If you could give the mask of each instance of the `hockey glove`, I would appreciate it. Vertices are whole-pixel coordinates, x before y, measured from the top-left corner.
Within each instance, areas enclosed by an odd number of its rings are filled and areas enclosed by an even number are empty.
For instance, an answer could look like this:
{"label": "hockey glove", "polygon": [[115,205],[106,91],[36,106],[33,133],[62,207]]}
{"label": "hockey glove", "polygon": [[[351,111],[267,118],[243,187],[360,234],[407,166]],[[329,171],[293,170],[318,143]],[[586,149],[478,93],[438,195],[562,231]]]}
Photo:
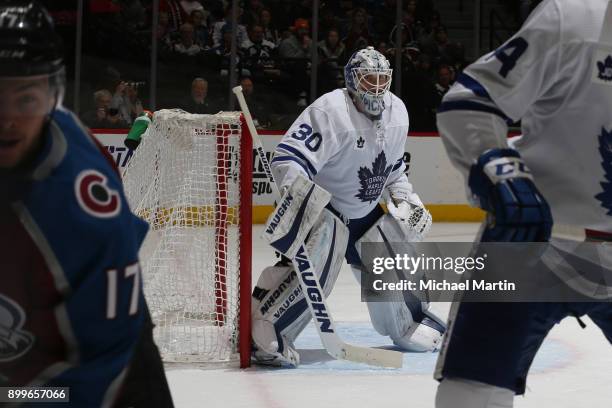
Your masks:
{"label": "hockey glove", "polygon": [[390,214],[403,226],[412,231],[416,232],[419,238],[422,239],[430,230],[432,223],[432,216],[426,208],[412,204],[406,201],[400,201],[396,204],[393,199],[389,199],[387,203],[387,208]]}
{"label": "hockey glove", "polygon": [[477,162],[470,170],[468,184],[473,194],[478,198],[481,208],[488,212],[486,225],[481,238],[481,242],[543,242],[549,240],[553,222],[551,212],[548,204],[535,185],[530,171],[521,158],[518,152],[511,148],[488,150],[480,156]]}

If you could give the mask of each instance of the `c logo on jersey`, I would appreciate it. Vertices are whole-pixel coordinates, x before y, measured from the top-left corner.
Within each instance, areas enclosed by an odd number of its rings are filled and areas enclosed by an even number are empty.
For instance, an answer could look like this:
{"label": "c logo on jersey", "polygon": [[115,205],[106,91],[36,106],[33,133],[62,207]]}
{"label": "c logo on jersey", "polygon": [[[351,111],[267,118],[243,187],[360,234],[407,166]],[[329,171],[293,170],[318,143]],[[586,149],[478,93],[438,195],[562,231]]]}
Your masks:
{"label": "c logo on jersey", "polygon": [[8,362],[17,359],[27,353],[32,347],[34,343],[34,336],[30,333],[21,329],[25,323],[25,313],[21,307],[11,299],[0,294],[0,363]]}
{"label": "c logo on jersey", "polygon": [[108,218],[113,217],[119,214],[121,207],[121,201],[119,193],[115,190],[111,189],[107,184],[107,177],[101,173],[95,170],[90,169],[82,171],[76,179],[75,190],[76,196],[79,204],[84,211],[90,215],[100,218]]}

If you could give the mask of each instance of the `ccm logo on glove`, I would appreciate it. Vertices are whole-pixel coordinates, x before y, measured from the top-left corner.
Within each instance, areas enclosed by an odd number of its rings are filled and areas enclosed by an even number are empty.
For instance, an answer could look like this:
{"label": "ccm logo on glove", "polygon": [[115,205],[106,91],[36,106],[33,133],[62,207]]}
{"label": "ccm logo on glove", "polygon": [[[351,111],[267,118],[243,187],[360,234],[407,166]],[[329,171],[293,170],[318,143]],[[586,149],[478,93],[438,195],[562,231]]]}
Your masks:
{"label": "ccm logo on glove", "polygon": [[484,171],[494,184],[505,179],[522,177],[532,179],[531,171],[521,159],[516,157],[503,157],[492,160],[484,166]]}

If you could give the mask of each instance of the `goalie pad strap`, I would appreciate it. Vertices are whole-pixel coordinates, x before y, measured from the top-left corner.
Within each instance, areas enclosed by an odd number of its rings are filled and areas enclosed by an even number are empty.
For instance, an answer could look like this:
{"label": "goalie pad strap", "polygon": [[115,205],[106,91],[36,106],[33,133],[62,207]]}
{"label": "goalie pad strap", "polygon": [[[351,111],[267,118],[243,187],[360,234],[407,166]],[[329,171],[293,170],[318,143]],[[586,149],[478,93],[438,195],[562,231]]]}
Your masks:
{"label": "goalie pad strap", "polygon": [[275,249],[289,258],[293,258],[301,245],[317,221],[319,216],[331,197],[330,193],[300,175],[292,184],[283,195],[279,203],[267,221],[262,238]]}

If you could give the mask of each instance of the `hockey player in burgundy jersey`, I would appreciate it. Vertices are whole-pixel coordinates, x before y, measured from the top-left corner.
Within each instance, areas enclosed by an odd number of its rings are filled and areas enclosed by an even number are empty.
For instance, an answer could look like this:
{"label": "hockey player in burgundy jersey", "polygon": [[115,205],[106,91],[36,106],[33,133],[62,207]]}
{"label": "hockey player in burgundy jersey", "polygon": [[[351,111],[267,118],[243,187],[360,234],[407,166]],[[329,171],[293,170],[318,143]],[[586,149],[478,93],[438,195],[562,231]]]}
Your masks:
{"label": "hockey player in burgundy jersey", "polygon": [[47,386],[69,387],[70,403],[61,405],[75,407],[172,407],[172,402],[158,351],[152,340],[152,325],[142,291],[138,252],[147,230],[147,225],[131,213],[124,196],[120,178],[112,162],[73,114],[61,107],[64,79],[61,42],[46,11],[35,1],[0,1],[0,387]]}

